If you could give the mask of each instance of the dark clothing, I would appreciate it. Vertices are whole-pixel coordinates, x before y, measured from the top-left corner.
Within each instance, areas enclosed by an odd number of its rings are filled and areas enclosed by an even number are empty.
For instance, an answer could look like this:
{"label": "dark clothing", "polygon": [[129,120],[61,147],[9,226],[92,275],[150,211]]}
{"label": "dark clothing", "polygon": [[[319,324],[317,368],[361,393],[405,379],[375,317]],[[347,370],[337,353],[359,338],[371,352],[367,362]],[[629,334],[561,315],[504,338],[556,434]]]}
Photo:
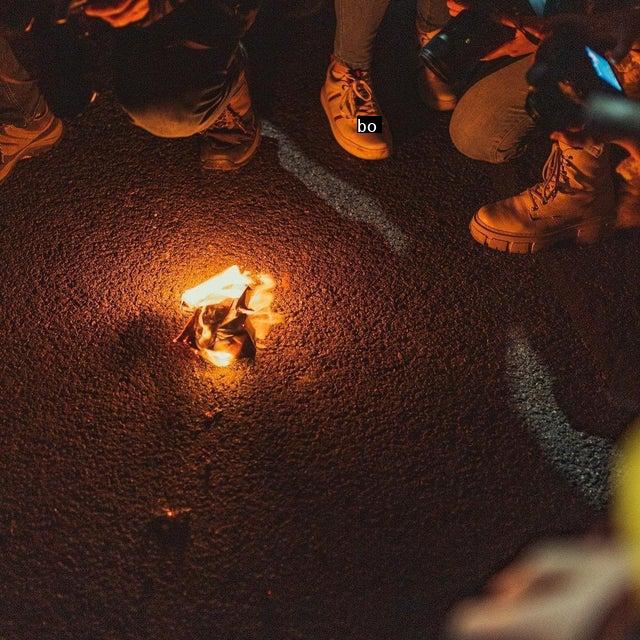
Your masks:
{"label": "dark clothing", "polygon": [[227,99],[244,66],[246,60],[239,42],[243,32],[242,23],[231,16],[202,7],[205,2],[191,2],[180,7],[162,19],[144,28],[131,27],[115,32],[114,55],[114,81],[117,97],[135,124],[161,137],[185,137],[204,130],[213,124],[226,105]]}
{"label": "dark clothing", "polygon": [[[536,132],[535,124],[524,106],[529,89],[526,73],[534,62],[534,55],[524,57],[513,59],[506,58],[480,65],[460,99],[452,115],[450,126],[451,137],[456,147],[464,154],[474,159],[495,163],[505,162],[522,154]],[[611,10],[631,3],[627,0],[586,1],[580,0],[547,0],[544,11],[545,16],[561,13],[585,13],[589,11]]]}
{"label": "dark clothing", "polygon": [[0,37],[0,123],[22,125],[44,111],[44,100],[35,81],[22,66],[14,55],[9,44],[4,38]]}
{"label": "dark clothing", "polygon": [[[144,24],[114,30],[113,65],[115,91],[123,107],[135,124],[158,136],[167,137],[185,137],[209,128],[225,108],[231,91],[239,77],[245,61],[240,42],[245,30],[244,13],[233,3],[223,3],[218,0],[191,0],[184,4],[164,1],[153,4],[154,10]],[[17,61],[6,41],[0,38],[0,122],[18,122],[33,118],[44,103],[37,84]]]}

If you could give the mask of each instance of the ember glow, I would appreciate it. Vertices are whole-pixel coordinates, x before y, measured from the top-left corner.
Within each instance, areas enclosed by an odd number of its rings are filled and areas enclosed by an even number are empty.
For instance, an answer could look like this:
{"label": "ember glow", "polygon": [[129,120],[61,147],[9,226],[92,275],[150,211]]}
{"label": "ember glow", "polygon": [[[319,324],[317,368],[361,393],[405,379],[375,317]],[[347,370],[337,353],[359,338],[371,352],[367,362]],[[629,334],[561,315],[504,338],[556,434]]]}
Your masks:
{"label": "ember glow", "polygon": [[182,304],[192,315],[189,322],[176,341],[186,344],[206,360],[217,367],[227,367],[238,358],[255,356],[256,348],[260,348],[271,327],[281,321],[281,316],[270,309],[273,303],[275,283],[271,277],[265,274],[253,276],[248,272],[241,272],[236,264],[222,272],[182,294]]}

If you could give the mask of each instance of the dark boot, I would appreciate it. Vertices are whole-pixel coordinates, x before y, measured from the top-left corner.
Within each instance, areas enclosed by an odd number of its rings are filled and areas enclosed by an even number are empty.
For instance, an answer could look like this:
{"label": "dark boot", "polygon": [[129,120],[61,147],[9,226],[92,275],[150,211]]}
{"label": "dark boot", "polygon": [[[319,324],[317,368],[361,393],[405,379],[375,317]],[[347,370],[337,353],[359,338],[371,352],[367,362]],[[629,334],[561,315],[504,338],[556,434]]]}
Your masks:
{"label": "dark boot", "polygon": [[242,72],[231,95],[229,102],[223,112],[213,125],[201,134],[201,144],[200,155],[203,168],[207,169],[227,171],[239,169],[248,163],[256,152],[260,143],[261,137],[260,123],[253,109],[246,74]]}

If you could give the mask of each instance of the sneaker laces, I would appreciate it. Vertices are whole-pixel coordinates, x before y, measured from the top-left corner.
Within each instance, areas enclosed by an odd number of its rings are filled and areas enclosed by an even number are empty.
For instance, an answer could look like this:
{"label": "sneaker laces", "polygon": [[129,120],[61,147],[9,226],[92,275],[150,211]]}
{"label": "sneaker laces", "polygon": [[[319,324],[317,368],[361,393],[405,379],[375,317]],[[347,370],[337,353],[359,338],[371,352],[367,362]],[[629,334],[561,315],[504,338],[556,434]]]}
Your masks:
{"label": "sneaker laces", "polygon": [[570,193],[574,191],[570,186],[568,171],[569,162],[574,158],[571,156],[565,155],[559,145],[555,144],[547,161],[544,166],[542,173],[542,181],[527,190],[532,203],[532,211],[538,211],[541,207],[546,205],[554,199],[559,192],[566,193]]}
{"label": "sneaker laces", "polygon": [[369,74],[364,71],[357,71],[353,72],[349,70],[341,77],[343,94],[340,104],[340,110],[347,113],[350,118],[354,118],[359,115],[379,115],[379,111],[374,96]]}

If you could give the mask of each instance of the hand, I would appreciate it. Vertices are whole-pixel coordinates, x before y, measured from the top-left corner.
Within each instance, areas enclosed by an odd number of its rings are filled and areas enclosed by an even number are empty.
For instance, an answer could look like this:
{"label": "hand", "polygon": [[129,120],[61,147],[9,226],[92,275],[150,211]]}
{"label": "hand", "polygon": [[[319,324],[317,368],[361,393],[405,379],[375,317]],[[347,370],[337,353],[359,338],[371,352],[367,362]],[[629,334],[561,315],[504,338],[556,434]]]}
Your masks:
{"label": "hand", "polygon": [[[608,44],[611,58],[614,63],[620,62],[629,52],[633,48],[640,46],[640,10],[628,9],[622,11],[614,11],[592,15],[563,14],[550,18],[522,18],[519,27],[541,40],[547,38],[559,26],[567,23],[575,25],[596,42],[602,42]],[[509,24],[509,20],[501,17],[500,21],[504,24]]]}
{"label": "hand", "polygon": [[102,0],[98,3],[92,4],[85,9],[86,15],[99,18],[105,21],[114,27],[123,27],[139,21],[146,17],[150,9],[150,0]]}
{"label": "hand", "polygon": [[617,138],[600,134],[595,139],[591,134],[584,130],[576,131],[553,132],[550,136],[550,138],[576,148],[581,148],[595,146],[604,142],[615,144],[626,150],[629,154],[636,162],[640,162],[640,142],[626,138]]}
{"label": "hand", "polygon": [[[483,57],[481,61],[489,61],[504,57],[518,57],[534,53],[538,49],[538,45],[529,40],[523,30],[517,30],[513,39],[502,45]],[[514,26],[510,21],[500,20],[508,26]]]}
{"label": "hand", "polygon": [[602,640],[622,640],[636,622],[635,599],[631,562],[625,553],[615,544],[581,540],[544,544],[526,552],[523,557],[494,578],[489,585],[489,594],[481,598],[464,602],[454,609],[449,626],[450,635],[456,640]]}
{"label": "hand", "polygon": [[449,13],[453,18],[463,11],[471,8],[471,2],[467,0],[447,0],[447,6]]}
{"label": "hand", "polygon": [[607,41],[610,46],[610,58],[615,63],[620,62],[634,48],[640,44],[640,10],[634,9],[630,9],[623,11],[611,12],[584,17],[585,24],[594,36]]}

